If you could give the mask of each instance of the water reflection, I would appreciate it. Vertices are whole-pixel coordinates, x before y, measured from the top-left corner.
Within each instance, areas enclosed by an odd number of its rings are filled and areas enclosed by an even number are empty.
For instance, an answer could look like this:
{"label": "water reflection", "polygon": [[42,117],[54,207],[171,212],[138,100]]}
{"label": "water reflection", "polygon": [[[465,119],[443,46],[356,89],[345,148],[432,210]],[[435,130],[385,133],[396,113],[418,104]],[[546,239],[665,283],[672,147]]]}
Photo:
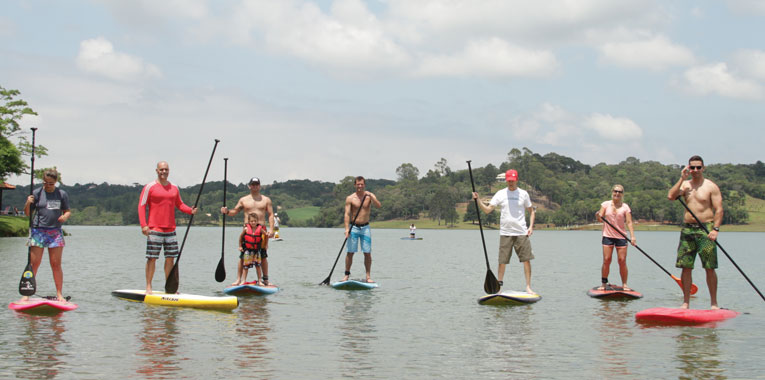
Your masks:
{"label": "water reflection", "polygon": [[342,373],[348,373],[360,378],[370,376],[374,377],[375,373],[372,359],[373,355],[372,345],[378,339],[375,321],[375,313],[371,311],[375,300],[374,291],[347,291],[346,298],[343,302],[342,313],[340,317],[340,330],[342,337],[339,347],[343,351],[341,363]]}
{"label": "water reflection", "polygon": [[685,379],[726,379],[725,372],[721,365],[722,362],[719,344],[719,338],[714,328],[705,328],[683,327],[679,335],[675,337],[677,344],[676,356],[679,363],[678,369],[686,376],[679,377]]}
{"label": "water reflection", "polygon": [[267,367],[267,358],[270,353],[268,338],[271,332],[270,321],[270,315],[268,305],[268,300],[266,297],[257,296],[253,297],[247,297],[247,302],[240,302],[236,328],[236,333],[242,339],[237,339],[239,352],[239,357],[234,360],[236,364],[239,368],[247,370],[247,374],[258,374],[253,378],[270,378],[274,375],[272,370]]}
{"label": "water reflection", "polygon": [[138,334],[138,339],[140,343],[140,350],[136,353],[141,364],[135,372],[149,379],[166,379],[179,377],[181,368],[178,361],[186,359],[177,357],[178,345],[176,341],[178,330],[176,326],[176,320],[179,310],[175,308],[161,307],[147,305],[142,312],[141,321],[144,327]]}
{"label": "water reflection", "polygon": [[63,344],[69,343],[62,337],[66,331],[66,327],[63,315],[59,314],[51,316],[32,315],[23,313],[14,313],[26,322],[22,325],[23,333],[18,334],[22,338],[19,343],[19,353],[24,366],[16,369],[15,378],[46,379],[52,379],[58,376],[60,370],[64,370],[66,364],[63,360],[68,354],[58,348]]}
{"label": "water reflection", "polygon": [[537,356],[536,343],[534,339],[537,326],[534,320],[534,305],[519,305],[515,306],[496,306],[493,311],[494,319],[494,327],[490,330],[494,335],[495,344],[496,349],[487,357],[492,358],[503,358],[494,364],[500,366],[494,370],[499,374],[508,378],[518,378],[529,379],[537,378],[538,371],[527,364],[536,362]]}
{"label": "water reflection", "polygon": [[600,337],[600,344],[597,348],[597,355],[601,358],[602,365],[599,369],[603,378],[612,377],[615,375],[627,377],[634,376],[630,371],[627,365],[630,361],[630,358],[633,353],[628,351],[623,343],[628,342],[633,335],[633,312],[628,308],[629,300],[600,300],[600,306],[594,310],[596,311],[595,317],[597,325],[595,329]]}

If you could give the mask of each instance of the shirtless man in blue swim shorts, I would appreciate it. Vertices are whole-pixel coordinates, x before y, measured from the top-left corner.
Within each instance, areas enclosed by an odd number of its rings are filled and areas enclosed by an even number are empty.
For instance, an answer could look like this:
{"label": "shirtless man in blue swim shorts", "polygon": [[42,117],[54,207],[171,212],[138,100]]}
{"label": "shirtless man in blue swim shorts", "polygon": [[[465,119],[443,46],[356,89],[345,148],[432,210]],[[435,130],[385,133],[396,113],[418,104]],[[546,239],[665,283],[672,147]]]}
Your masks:
{"label": "shirtless man in blue swim shorts", "polygon": [[[361,175],[355,178],[354,184],[356,191],[347,197],[345,203],[344,221],[345,227],[345,235],[348,240],[345,272],[342,281],[348,281],[354,253],[358,250],[359,241],[361,244],[361,248],[364,255],[364,262],[366,273],[366,282],[374,282],[371,278],[371,230],[369,226],[371,207],[373,203],[377,208],[381,208],[381,204],[374,194],[365,190],[365,179]],[[351,216],[356,216],[354,221]]]}

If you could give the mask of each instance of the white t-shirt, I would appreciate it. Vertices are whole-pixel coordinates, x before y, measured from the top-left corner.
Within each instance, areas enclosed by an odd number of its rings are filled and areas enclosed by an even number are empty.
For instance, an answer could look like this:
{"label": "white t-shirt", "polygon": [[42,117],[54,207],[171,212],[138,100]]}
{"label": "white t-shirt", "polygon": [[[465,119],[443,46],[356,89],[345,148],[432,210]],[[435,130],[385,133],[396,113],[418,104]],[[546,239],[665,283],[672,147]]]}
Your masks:
{"label": "white t-shirt", "polygon": [[524,190],[517,188],[513,191],[506,188],[497,192],[492,198],[490,202],[491,206],[499,207],[501,211],[500,220],[500,235],[513,236],[526,235],[528,231],[525,218],[525,213],[526,209],[532,206],[528,193]]}

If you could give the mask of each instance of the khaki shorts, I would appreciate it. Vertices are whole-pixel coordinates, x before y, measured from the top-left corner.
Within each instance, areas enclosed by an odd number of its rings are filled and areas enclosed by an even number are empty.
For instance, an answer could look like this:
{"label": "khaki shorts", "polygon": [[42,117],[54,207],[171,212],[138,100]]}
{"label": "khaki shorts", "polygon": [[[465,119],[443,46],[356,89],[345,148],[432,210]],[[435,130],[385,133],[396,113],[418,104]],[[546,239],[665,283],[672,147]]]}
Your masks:
{"label": "khaki shorts", "polygon": [[512,250],[514,247],[520,262],[525,262],[534,259],[529,237],[527,235],[511,236],[500,235],[499,256],[499,264],[508,264],[512,254]]}

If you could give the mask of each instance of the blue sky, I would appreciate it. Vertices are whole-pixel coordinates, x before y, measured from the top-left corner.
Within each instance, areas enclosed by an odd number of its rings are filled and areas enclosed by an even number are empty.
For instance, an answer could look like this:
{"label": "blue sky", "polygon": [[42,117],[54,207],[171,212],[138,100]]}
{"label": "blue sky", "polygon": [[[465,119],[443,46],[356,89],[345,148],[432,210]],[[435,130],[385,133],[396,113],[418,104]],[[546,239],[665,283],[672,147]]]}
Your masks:
{"label": "blue sky", "polygon": [[6,1],[0,16],[0,86],[19,90],[39,116],[23,119],[23,127],[38,126],[38,142],[48,147],[50,155],[35,162],[37,166],[58,166],[66,183],[145,183],[155,178],[154,164],[161,159],[170,162],[171,180],[183,186],[200,183],[215,137],[221,140],[208,179],[222,180],[224,156],[229,158],[229,180],[238,183],[258,175],[264,183],[297,179],[337,181],[348,175],[395,179],[395,169],[403,163],[413,163],[423,175],[444,157],[453,169],[464,169],[469,158],[478,166],[502,163],[511,149],[527,147],[537,153],[557,152],[588,164],[617,163],[631,156],[647,162],[681,163],[698,153],[709,163],[752,163],[763,159],[761,144],[765,137],[765,2],[750,0],[675,2],[632,0],[471,1],[467,0],[206,1],[202,0],[90,1]]}

